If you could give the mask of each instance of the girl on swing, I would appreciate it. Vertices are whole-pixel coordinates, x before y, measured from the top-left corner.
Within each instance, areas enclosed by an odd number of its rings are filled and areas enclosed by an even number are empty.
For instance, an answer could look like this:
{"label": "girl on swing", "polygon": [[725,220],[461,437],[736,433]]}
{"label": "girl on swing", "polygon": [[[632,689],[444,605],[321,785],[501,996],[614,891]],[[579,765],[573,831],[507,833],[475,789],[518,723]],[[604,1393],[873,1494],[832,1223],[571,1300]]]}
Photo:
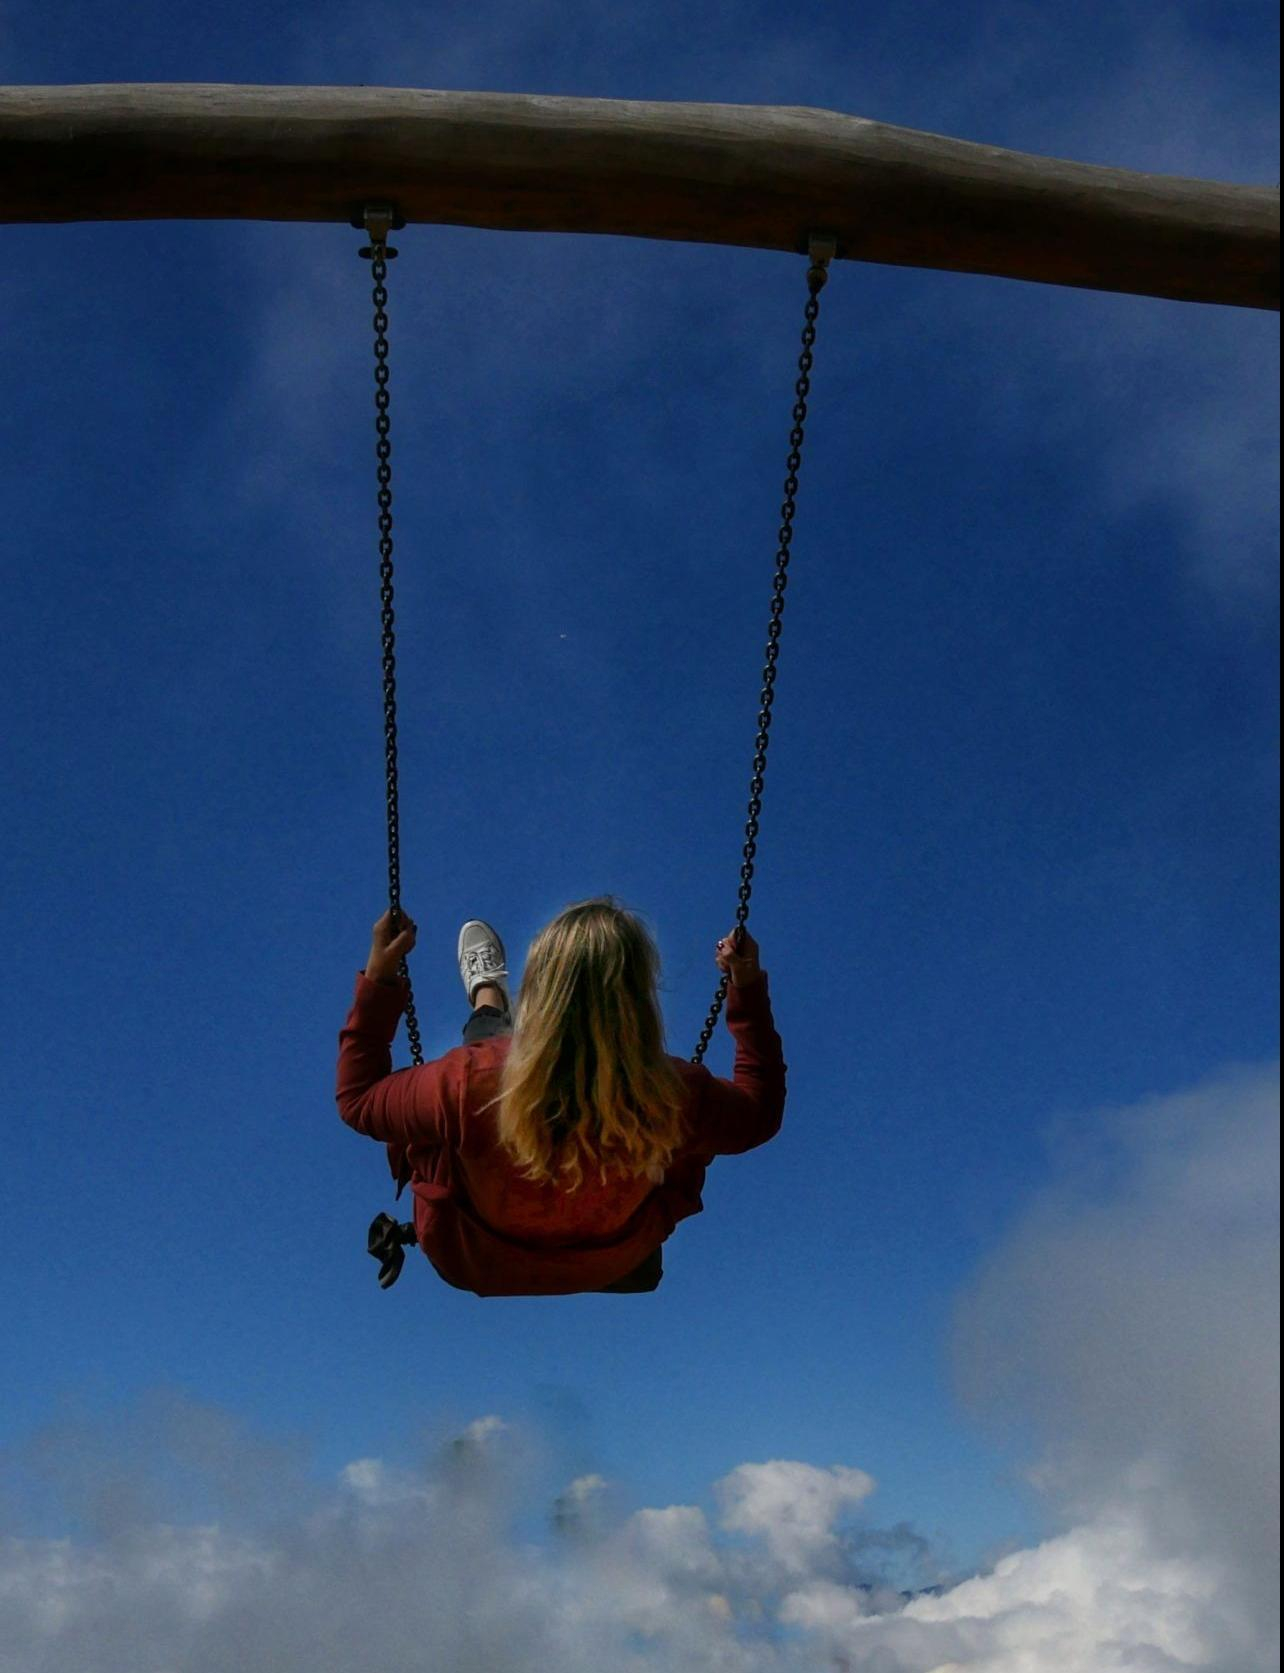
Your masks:
{"label": "girl on swing", "polygon": [[[608,896],[570,906],[543,929],[530,946],[515,1008],[510,1004],[506,955],[498,933],[478,919],[464,924],[458,942],[459,967],[471,1009],[461,1045],[435,1061],[392,1073],[390,1048],[406,997],[399,964],[415,945],[416,925],[403,913],[397,935],[388,912],[375,924],[371,952],[340,1038],[336,1102],[345,1123],[385,1145],[398,1192],[409,1182],[415,1199],[414,1238],[444,1281],[482,1296],[652,1291],[661,1282],[661,1245],[681,1219],[701,1211],[704,1174],[715,1155],[742,1153],[771,1139],[781,1127],[787,1075],[756,942],[744,931],[738,951],[732,935],[716,943],[715,963],[729,978],[725,1015],[736,1049],[731,1081],[666,1052],[657,992],[658,952],[643,922]],[[385,1287],[395,1279],[402,1259],[398,1247],[379,1275]]]}

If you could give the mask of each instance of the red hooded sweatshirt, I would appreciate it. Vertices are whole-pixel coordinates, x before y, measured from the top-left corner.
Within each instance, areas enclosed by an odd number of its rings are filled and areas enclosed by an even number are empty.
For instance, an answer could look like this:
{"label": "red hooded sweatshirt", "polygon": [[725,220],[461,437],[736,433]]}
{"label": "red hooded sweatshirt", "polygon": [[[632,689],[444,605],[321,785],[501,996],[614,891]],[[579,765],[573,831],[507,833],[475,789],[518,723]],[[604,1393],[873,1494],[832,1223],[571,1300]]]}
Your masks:
{"label": "red hooded sweatshirt", "polygon": [[589,1169],[577,1192],[524,1180],[498,1142],[497,1109],[482,1107],[498,1095],[500,1072],[511,1042],[507,1035],[459,1047],[432,1062],[391,1072],[391,1045],[405,1003],[406,983],[377,984],[359,973],[352,1007],[341,1032],[336,1097],[341,1117],[350,1127],[387,1145],[390,1169],[399,1187],[411,1183],[419,1245],[445,1281],[479,1295],[562,1294],[599,1290],[629,1274],[667,1238],[679,1220],[701,1211],[705,1171],[715,1155],[741,1153],[769,1141],[781,1127],[786,1093],[786,1066],[772,1016],[766,972],[746,988],[729,985],[724,1016],[737,1046],[732,1081],[716,1077],[705,1067],[671,1056],[687,1087],[687,1138],[658,1183],[644,1177],[609,1176],[605,1187]]}

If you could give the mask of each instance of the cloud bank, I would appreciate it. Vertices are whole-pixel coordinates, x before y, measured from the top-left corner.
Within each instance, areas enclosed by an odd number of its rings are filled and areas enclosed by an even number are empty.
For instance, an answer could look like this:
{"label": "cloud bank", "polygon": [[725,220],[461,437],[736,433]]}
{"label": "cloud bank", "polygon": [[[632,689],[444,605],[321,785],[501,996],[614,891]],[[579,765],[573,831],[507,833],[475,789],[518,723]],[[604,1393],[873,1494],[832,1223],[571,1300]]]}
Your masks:
{"label": "cloud bank", "polygon": [[1278,1654],[1278,1067],[1235,1071],[1190,1092],[1065,1123],[1060,1183],[1006,1237],[959,1304],[957,1354],[966,1395],[986,1415],[1038,1438],[1041,1456],[1031,1471],[1062,1531],[962,1580],[939,1573],[924,1540],[868,1521],[875,1480],[854,1465],[782,1459],[743,1463],[711,1487],[711,1505],[627,1506],[617,1485],[585,1473],[531,1507],[539,1438],[492,1415],[477,1420],[416,1471],[358,1458],[327,1483],[308,1481],[300,1459],[238,1431],[224,1415],[183,1400],[156,1403],[106,1439],[90,1423],[51,1428],[5,1462],[7,1520],[21,1522],[22,1490],[60,1499],[69,1538],[12,1533],[0,1541],[0,1673],[347,1673],[388,1664],[445,1673],[960,1673],[1261,1672]]}
{"label": "cloud bank", "polygon": [[1006,1673],[1045,1668],[1074,1673],[1213,1666],[1220,1631],[1214,1581],[1197,1563],[1156,1556],[1139,1521],[1104,1518],[1000,1562],[992,1573],[907,1598],[864,1567],[872,1541],[841,1527],[842,1516],[874,1488],[862,1471],[782,1460],[738,1467],[714,1488],[721,1510],[712,1521],[697,1505],[644,1508],[617,1520],[597,1517],[603,1484],[574,1482],[561,1498],[580,1507],[551,1540],[521,1544],[511,1536],[511,1482],[521,1438],[488,1418],[421,1474],[401,1474],[373,1459],[353,1461],[316,1503],[250,1535],[215,1524],[124,1523],[88,1542],[8,1538],[0,1544],[0,1666],[15,1673],[345,1673],[388,1665],[451,1673],[643,1673],[799,1673],[842,1668],[897,1673],[964,1668]]}
{"label": "cloud bank", "polygon": [[1058,1186],[1033,1205],[960,1304],[956,1348],[964,1391],[979,1411],[1034,1426],[1043,1446],[1037,1481],[1074,1518],[1132,1518],[1150,1551],[1217,1575],[1226,1636],[1235,1652],[1228,1666],[1267,1667],[1279,1657],[1279,1069],[1275,1066],[1231,1071],[1191,1091],[1063,1123]]}

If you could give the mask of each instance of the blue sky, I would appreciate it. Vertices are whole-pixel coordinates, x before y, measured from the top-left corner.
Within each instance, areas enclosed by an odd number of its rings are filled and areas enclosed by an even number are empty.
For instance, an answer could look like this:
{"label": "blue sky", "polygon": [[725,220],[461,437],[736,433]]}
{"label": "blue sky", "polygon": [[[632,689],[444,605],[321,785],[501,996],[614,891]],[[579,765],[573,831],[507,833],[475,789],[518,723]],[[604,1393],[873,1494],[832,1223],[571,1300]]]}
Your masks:
{"label": "blue sky", "polygon": [[[1069,1497],[1027,1477],[1048,1446],[1040,1394],[1003,1405],[989,1379],[1005,1323],[986,1303],[1040,1213],[1131,1215],[1169,1140],[1116,1141],[1138,1108],[1195,1122],[1192,1156],[1277,1061],[1277,319],[1265,314],[842,262],[825,289],[752,913],[791,1070],[779,1140],[711,1171],[704,1214],[677,1232],[656,1297],[481,1301],[440,1286],[420,1262],[385,1296],[362,1247],[369,1217],[392,1202],[381,1151],[341,1127],[332,1098],[337,1037],[386,887],[368,287],[350,228],[191,222],[5,228],[6,799],[1,904],[9,944],[3,1526],[19,1540],[98,1537],[104,1480],[147,1472],[150,1400],[175,1400],[304,1457],[314,1486],[363,1457],[406,1471],[487,1415],[523,1432],[539,1461],[526,1527],[561,1483],[600,1475],[634,1507],[708,1506],[712,1485],[765,1460],[869,1472],[864,1530],[905,1525],[931,1544],[922,1577],[957,1576],[1075,1526]],[[513,956],[567,902],[608,891],[645,913],[661,946],[670,1049],[691,1052],[716,980],[711,948],[733,917],[806,263],[770,252],[415,226],[400,234],[391,285],[403,898],[421,927],[412,969],[426,1052],[449,1050],[465,1017],[453,946],[463,918],[494,921]],[[1269,185],[1277,181],[1276,16],[1270,7],[911,5],[795,16],[779,5],[417,8],[172,8],[4,7],[0,37],[5,82],[207,81],[386,85],[814,106],[1081,161]],[[49,1477],[51,1421],[80,1467]],[[1223,1130],[1261,1136],[1256,1093]],[[1226,1294],[1262,1276],[1230,1264]]]}

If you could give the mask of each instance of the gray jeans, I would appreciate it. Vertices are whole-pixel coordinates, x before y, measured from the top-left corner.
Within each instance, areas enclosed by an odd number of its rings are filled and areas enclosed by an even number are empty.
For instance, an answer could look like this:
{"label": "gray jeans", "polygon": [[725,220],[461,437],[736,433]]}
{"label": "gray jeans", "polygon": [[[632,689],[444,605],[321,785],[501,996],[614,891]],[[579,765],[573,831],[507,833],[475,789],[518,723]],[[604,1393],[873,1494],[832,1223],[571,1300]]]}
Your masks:
{"label": "gray jeans", "polygon": [[486,1005],[474,1009],[463,1029],[463,1042],[469,1044],[512,1033],[513,1027],[511,1013]]}

